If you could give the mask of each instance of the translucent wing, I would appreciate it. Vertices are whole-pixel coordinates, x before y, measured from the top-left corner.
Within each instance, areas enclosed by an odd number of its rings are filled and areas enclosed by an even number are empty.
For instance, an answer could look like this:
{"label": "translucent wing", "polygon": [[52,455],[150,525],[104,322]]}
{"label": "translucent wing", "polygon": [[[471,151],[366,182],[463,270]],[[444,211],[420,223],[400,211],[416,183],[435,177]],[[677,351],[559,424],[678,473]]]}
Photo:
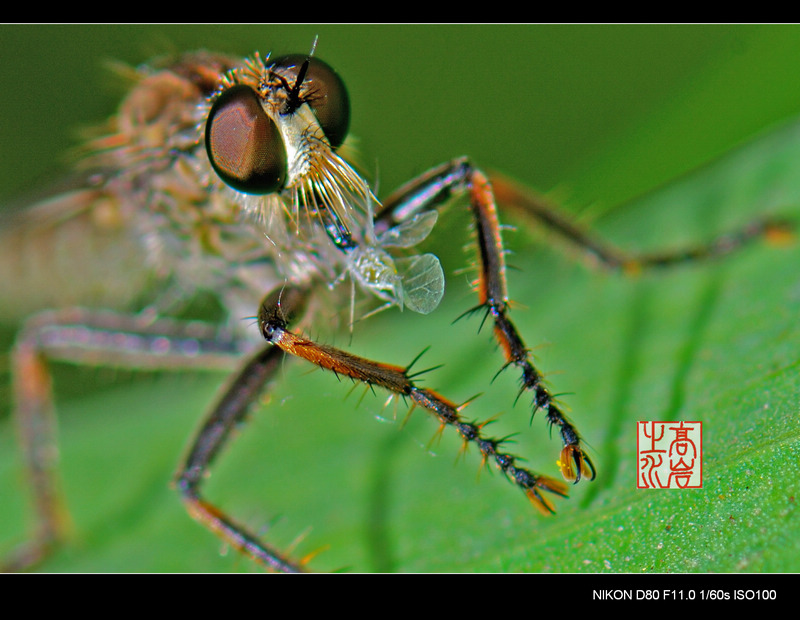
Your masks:
{"label": "translucent wing", "polygon": [[434,254],[425,254],[411,257],[396,259],[395,263],[402,283],[403,291],[403,302],[410,310],[423,314],[428,314],[437,308],[444,294],[445,277],[439,260]]}
{"label": "translucent wing", "polygon": [[427,238],[434,227],[438,218],[438,211],[426,211],[428,212],[419,213],[390,229],[381,235],[378,240],[379,244],[383,247],[390,247],[407,248],[415,246]]}

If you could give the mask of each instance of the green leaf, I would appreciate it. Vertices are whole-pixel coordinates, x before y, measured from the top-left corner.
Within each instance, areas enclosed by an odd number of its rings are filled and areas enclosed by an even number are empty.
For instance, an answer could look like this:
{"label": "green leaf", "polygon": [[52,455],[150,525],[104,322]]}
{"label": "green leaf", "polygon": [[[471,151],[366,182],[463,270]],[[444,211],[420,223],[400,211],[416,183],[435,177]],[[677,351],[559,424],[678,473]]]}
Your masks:
{"label": "green leaf", "polygon": [[[321,569],[429,571],[791,571],[797,568],[800,521],[798,517],[798,375],[800,279],[798,250],[757,245],[723,261],[632,278],[589,272],[547,249],[517,256],[525,270],[512,274],[511,289],[530,306],[513,314],[530,342],[550,342],[535,353],[554,390],[575,392],[562,397],[592,448],[599,479],[575,487],[572,500],[559,502],[557,518],[540,518],[517,490],[496,475],[474,476],[478,458],[471,452],[454,468],[460,442],[446,430],[441,441],[426,447],[437,425],[418,410],[403,429],[404,406],[381,408],[383,397],[367,393],[356,408],[362,389],[343,399],[350,386],[296,364],[286,369],[286,379],[224,457],[209,482],[209,496],[257,529],[276,521],[266,538],[286,544],[306,526],[314,527],[301,545],[304,552],[331,544],[313,565]],[[80,544],[60,552],[45,566],[49,570],[250,570],[249,564],[236,557],[216,557],[214,540],[190,522],[165,485],[196,414],[210,401],[221,376],[157,377],[60,405],[66,492],[74,509]],[[642,248],[707,238],[757,214],[791,210],[800,198],[800,125],[789,125],[726,157],[722,161],[615,214],[602,226],[617,239]],[[431,333],[447,333],[422,360],[445,367],[425,376],[425,384],[465,401],[478,389],[487,392],[466,410],[479,419],[503,412],[492,433],[518,432],[515,451],[530,458],[532,467],[554,475],[558,443],[547,439],[541,418],[529,428],[526,398],[512,408],[516,379],[510,369],[489,385],[502,359],[489,340],[489,329],[476,338],[477,320],[449,324],[464,300],[452,300],[431,317],[384,317],[358,331],[351,349],[376,358],[394,350],[394,362],[409,362]],[[704,431],[704,477],[702,490],[636,490],[636,424],[637,420],[702,420]],[[10,487],[9,433],[3,432],[3,489]]]}

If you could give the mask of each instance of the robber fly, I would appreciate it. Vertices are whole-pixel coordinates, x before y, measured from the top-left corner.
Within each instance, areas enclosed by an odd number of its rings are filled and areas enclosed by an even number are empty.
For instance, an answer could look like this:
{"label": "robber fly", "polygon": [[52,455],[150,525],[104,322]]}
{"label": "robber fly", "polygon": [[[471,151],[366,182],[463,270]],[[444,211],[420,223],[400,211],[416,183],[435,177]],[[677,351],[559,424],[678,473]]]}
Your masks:
{"label": "robber fly", "polygon": [[[61,360],[135,368],[228,368],[233,358],[241,363],[206,415],[176,474],[175,484],[189,514],[231,546],[272,571],[301,571],[306,563],[270,546],[203,495],[203,480],[224,445],[288,357],[300,357],[321,368],[389,392],[413,407],[425,410],[505,475],[544,514],[555,512],[552,497],[567,497],[568,484],[594,478],[596,471],[579,434],[544,381],[510,316],[498,203],[550,229],[608,268],[630,271],[723,254],[781,225],[761,222],[702,248],[671,254],[633,257],[593,238],[536,197],[503,177],[490,179],[467,158],[458,158],[433,168],[380,201],[346,157],[350,105],[343,79],[313,52],[307,54],[239,59],[202,51],[137,69],[133,87],[98,135],[86,143],[71,188],[5,218],[0,241],[17,260],[6,268],[15,279],[59,281],[60,252],[70,252],[70,266],[85,264],[84,275],[64,290],[54,286],[48,309],[31,315],[17,335],[12,362],[16,416],[38,521],[35,537],[5,558],[6,568],[17,570],[33,566],[65,538],[65,507],[59,491],[48,361]],[[556,429],[562,445],[559,461],[563,481],[531,471],[480,423],[469,420],[449,397],[418,385],[411,367],[369,360],[311,339],[304,329],[335,306],[352,327],[356,320],[387,309],[426,314],[436,310],[444,294],[445,278],[438,256],[417,249],[436,229],[440,211],[461,194],[467,197],[477,251],[474,312],[492,327],[508,368],[520,376],[519,394]],[[172,319],[186,302],[204,291],[215,295],[234,329]],[[262,341],[255,346],[240,318],[256,315]],[[32,234],[51,256],[32,256]]]}

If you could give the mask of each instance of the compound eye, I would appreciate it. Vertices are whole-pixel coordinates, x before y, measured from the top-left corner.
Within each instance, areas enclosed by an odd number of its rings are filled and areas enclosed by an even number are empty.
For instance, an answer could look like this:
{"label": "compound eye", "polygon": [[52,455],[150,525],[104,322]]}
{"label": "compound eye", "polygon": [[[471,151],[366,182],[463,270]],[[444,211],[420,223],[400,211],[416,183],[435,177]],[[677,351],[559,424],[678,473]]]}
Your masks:
{"label": "compound eye", "polygon": [[278,129],[260,105],[258,95],[247,85],[235,85],[221,93],[212,106],[206,124],[205,136],[206,148],[212,166],[222,180],[236,190],[250,194],[268,194],[283,188],[287,173],[287,155]]}
{"label": "compound eye", "polygon": [[[350,114],[349,97],[344,82],[331,66],[320,60],[312,57],[300,91],[301,100],[310,105],[332,147],[336,148],[344,142],[349,128]],[[309,58],[300,53],[276,58],[272,70],[285,77],[291,86],[293,85],[303,64]]]}

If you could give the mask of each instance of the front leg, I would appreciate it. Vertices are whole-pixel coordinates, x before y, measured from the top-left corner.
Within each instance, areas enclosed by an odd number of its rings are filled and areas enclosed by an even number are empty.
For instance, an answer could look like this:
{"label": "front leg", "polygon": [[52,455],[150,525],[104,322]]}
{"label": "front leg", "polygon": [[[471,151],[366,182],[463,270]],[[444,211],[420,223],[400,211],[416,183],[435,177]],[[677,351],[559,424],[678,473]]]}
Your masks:
{"label": "front leg", "polygon": [[463,157],[441,165],[403,187],[390,197],[376,217],[376,230],[390,227],[420,212],[444,206],[455,194],[465,191],[469,194],[471,211],[475,226],[479,258],[477,290],[480,303],[469,312],[482,311],[494,321],[494,334],[503,351],[506,360],[505,367],[516,366],[521,372],[521,393],[531,393],[534,414],[538,410],[544,411],[548,423],[559,428],[562,437],[563,447],[559,462],[562,474],[567,480],[577,483],[582,477],[595,478],[595,468],[582,446],[579,433],[563,412],[544,383],[541,373],[535,368],[530,353],[509,316],[509,306],[505,270],[504,249],[500,232],[500,226],[493,192],[487,177]]}
{"label": "front leg", "polygon": [[470,422],[462,417],[461,412],[465,405],[458,406],[433,390],[418,387],[412,380],[410,372],[411,365],[402,367],[374,361],[360,357],[334,347],[318,343],[302,335],[288,330],[289,321],[284,308],[287,300],[290,307],[304,298],[305,293],[298,289],[288,288],[267,297],[262,304],[259,316],[260,328],[265,339],[286,353],[306,360],[321,368],[366,384],[372,387],[379,387],[410,401],[412,408],[419,406],[427,411],[440,422],[440,430],[447,426],[453,427],[461,436],[465,445],[473,443],[481,453],[485,464],[493,462],[500,471],[523,491],[534,506],[544,514],[554,513],[554,506],[544,491],[566,498],[567,487],[563,482],[537,474],[519,465],[517,457],[505,451],[506,440],[485,436],[483,429],[487,423]]}
{"label": "front leg", "polygon": [[487,178],[478,169],[472,169],[469,178],[469,189],[473,216],[475,221],[480,262],[478,291],[480,304],[472,310],[483,310],[494,320],[494,333],[506,357],[506,366],[514,365],[521,370],[521,384],[520,393],[531,392],[534,412],[544,410],[548,423],[560,429],[563,445],[559,463],[562,474],[567,480],[578,483],[583,475],[594,480],[596,474],[594,466],[581,445],[580,435],[562,411],[545,385],[542,376],[533,364],[530,353],[510,318],[505,272],[504,251],[493,193]]}

